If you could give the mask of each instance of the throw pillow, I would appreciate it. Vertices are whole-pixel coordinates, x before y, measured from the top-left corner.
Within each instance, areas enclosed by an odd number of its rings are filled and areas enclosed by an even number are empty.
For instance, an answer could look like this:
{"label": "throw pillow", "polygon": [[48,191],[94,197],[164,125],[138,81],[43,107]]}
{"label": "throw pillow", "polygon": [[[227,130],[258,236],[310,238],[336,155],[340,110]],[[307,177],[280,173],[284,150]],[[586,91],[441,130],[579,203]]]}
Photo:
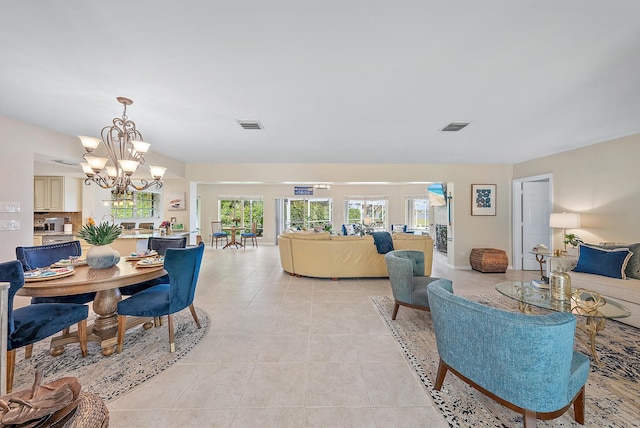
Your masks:
{"label": "throw pillow", "polygon": [[372,232],[373,239],[379,254],[385,254],[389,252],[394,250],[392,238],[390,234],[386,232]]}
{"label": "throw pillow", "polygon": [[615,249],[625,248],[632,252],[632,255],[627,264],[625,271],[626,276],[631,278],[640,279],[640,243],[634,243],[630,244],[606,244],[594,245],[594,247],[606,249],[608,250]]}
{"label": "throw pillow", "polygon": [[626,248],[607,250],[580,244],[579,248],[579,254],[577,264],[573,271],[578,272],[587,273],[622,279],[626,279],[625,269],[629,259],[633,253]]}
{"label": "throw pillow", "polygon": [[347,236],[355,235],[356,233],[355,228],[353,224],[346,224],[344,225],[343,225],[346,237]]}

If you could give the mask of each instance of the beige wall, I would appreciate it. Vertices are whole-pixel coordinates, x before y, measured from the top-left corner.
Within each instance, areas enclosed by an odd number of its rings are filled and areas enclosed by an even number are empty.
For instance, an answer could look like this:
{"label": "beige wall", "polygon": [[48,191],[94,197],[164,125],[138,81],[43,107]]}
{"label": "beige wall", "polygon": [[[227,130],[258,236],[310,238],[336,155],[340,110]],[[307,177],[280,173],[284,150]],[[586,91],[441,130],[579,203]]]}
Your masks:
{"label": "beige wall", "polygon": [[[640,242],[640,135],[634,135],[514,165],[514,178],[521,178],[550,173],[553,174],[553,188],[554,212],[581,212],[582,227],[574,232],[586,242],[596,243],[604,241],[625,242]],[[561,246],[561,231],[555,231],[554,236],[554,246]]]}

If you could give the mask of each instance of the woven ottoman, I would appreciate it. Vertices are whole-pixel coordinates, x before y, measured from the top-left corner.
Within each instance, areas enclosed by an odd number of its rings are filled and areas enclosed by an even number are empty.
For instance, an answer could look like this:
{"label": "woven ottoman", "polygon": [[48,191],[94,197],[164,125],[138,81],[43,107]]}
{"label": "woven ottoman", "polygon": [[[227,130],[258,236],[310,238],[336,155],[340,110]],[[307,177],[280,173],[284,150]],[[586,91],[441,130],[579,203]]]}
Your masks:
{"label": "woven ottoman", "polygon": [[506,272],[508,264],[508,259],[505,251],[492,248],[473,248],[469,258],[472,269],[485,273],[502,273]]}

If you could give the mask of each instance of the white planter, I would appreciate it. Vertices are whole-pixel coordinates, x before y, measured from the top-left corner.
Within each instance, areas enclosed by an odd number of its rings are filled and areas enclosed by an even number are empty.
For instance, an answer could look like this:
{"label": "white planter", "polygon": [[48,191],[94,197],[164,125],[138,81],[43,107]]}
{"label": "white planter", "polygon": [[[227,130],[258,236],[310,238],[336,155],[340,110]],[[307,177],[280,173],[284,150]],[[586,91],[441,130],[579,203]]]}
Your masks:
{"label": "white planter", "polygon": [[90,248],[87,253],[86,258],[88,264],[91,268],[98,269],[104,269],[113,266],[119,262],[120,258],[120,254],[116,251],[112,249],[109,245],[98,245]]}

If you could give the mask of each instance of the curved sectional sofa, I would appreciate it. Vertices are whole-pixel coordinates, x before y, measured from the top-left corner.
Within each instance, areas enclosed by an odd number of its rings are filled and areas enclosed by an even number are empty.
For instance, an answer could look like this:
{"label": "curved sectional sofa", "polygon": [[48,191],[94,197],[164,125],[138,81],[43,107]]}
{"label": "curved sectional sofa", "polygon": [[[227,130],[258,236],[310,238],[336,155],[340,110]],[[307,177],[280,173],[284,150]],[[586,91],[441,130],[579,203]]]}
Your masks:
{"label": "curved sectional sofa", "polygon": [[[342,278],[367,277],[389,277],[383,253],[378,253],[372,236],[331,236],[328,232],[316,233],[297,232],[293,233],[286,232],[278,236],[278,242],[281,265],[283,270],[293,275],[335,279]],[[415,250],[425,252],[425,276],[430,276],[432,267],[433,251],[433,239],[429,236],[406,234],[392,234],[394,249],[399,250]]]}

